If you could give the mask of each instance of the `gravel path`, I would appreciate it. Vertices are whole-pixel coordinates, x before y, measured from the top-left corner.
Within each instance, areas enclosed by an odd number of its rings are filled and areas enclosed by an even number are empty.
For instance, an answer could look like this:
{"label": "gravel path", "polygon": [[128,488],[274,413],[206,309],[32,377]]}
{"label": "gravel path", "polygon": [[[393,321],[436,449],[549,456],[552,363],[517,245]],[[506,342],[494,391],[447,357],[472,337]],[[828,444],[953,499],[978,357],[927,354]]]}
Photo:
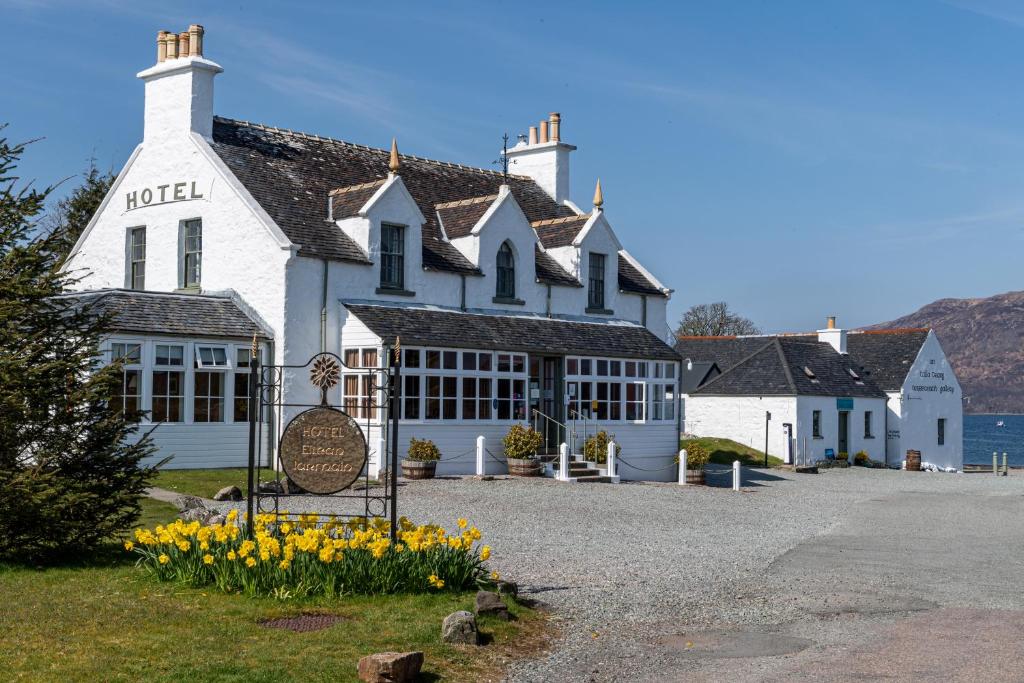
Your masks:
{"label": "gravel path", "polygon": [[[877,642],[902,618],[941,608],[1024,609],[1024,568],[1017,554],[1024,536],[1024,477],[934,474],[851,468],[811,476],[749,470],[741,493],[714,487],[680,487],[672,484],[568,485],[549,480],[496,479],[492,481],[453,479],[409,482],[400,487],[399,510],[410,518],[450,524],[463,515],[479,527],[494,550],[491,564],[503,575],[519,581],[522,593],[550,605],[562,625],[562,637],[544,658],[517,663],[508,675],[514,681],[714,680],[833,680],[810,672],[828,670],[827,660],[848,653],[850,645]],[[728,485],[728,474],[711,476],[712,482]],[[997,590],[984,584],[995,576]],[[876,678],[865,668],[865,680]]]}

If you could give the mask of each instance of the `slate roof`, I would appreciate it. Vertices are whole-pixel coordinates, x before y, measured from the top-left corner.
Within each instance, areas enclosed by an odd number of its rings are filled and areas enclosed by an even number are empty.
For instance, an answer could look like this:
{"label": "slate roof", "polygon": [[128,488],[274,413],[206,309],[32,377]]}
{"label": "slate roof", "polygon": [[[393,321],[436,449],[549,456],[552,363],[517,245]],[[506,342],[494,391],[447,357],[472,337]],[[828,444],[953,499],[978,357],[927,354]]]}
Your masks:
{"label": "slate roof", "polygon": [[562,355],[571,354],[633,358],[679,360],[674,350],[646,328],[635,324],[589,323],[531,316],[491,315],[434,309],[349,303],[346,308],[387,344],[393,344],[397,336],[405,346],[432,346],[446,348],[488,349]]}
{"label": "slate roof", "polygon": [[684,394],[689,394],[706,382],[721,373],[716,363],[712,361],[694,361],[692,364],[692,369],[687,369],[687,363],[683,362],[680,377],[680,392]]}
{"label": "slate roof", "polygon": [[545,249],[567,246],[571,246],[576,237],[590,218],[589,214],[578,215],[572,214],[566,216],[537,220],[531,220],[531,224],[538,236]]}
{"label": "slate roof", "polygon": [[[366,257],[355,243],[327,219],[326,198],[331,190],[386,179],[390,151],[236,120],[214,117],[212,148],[291,240],[300,246],[300,255],[337,260],[367,262]],[[503,179],[501,172],[402,155],[399,174],[427,220],[424,227],[423,262],[426,267],[460,273],[479,272],[456,248],[442,239],[434,208],[437,204],[497,193]],[[513,195],[530,221],[572,215],[572,210],[555,202],[530,178],[509,175],[508,182]]]}
{"label": "slate roof", "polygon": [[[839,354],[829,345],[821,342],[781,337],[760,337],[761,344],[754,352],[691,393],[700,396],[793,396],[798,395],[885,398],[885,393],[869,378],[857,372],[850,357]],[[813,373],[813,377],[804,372],[806,367]],[[855,377],[849,371],[853,370],[859,376]]]}
{"label": "slate roof", "polygon": [[569,273],[552,257],[541,249],[539,245],[535,245],[535,255],[536,277],[540,283],[564,286],[584,287],[574,276]]}
{"label": "slate roof", "polygon": [[[901,390],[909,371],[927,338],[929,332],[929,328],[903,328],[905,329],[853,331],[847,332],[847,349],[849,356],[855,360],[859,369],[885,391],[897,391]],[[800,335],[804,339],[816,339],[816,335]]]}
{"label": "slate roof", "polygon": [[330,217],[336,220],[353,217],[357,215],[359,211],[384,184],[386,179],[378,180],[338,189],[332,190],[330,194],[331,208]]}
{"label": "slate roof", "polygon": [[620,252],[618,258],[618,279],[619,289],[623,291],[641,294],[660,296],[665,297],[666,293],[652,283]]}
{"label": "slate roof", "polygon": [[439,217],[445,233],[449,239],[454,239],[467,236],[498,197],[498,194],[489,195],[439,204],[435,208]]}
{"label": "slate roof", "polygon": [[60,295],[91,306],[99,313],[113,316],[115,331],[130,333],[251,339],[254,334],[267,340],[272,336],[251,318],[228,296],[108,289]]}

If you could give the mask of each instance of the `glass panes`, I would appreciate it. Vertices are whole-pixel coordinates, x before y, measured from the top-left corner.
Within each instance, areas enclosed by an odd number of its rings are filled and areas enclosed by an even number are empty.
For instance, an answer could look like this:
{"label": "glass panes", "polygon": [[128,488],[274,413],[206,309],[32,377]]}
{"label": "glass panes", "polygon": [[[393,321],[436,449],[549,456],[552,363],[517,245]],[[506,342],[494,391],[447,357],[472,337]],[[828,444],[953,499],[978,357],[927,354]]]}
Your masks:
{"label": "glass panes", "polygon": [[154,371],[152,375],[153,383],[153,406],[151,418],[153,422],[183,422],[184,390],[184,373],[180,371]]}
{"label": "glass panes", "polygon": [[228,367],[227,353],[225,347],[200,346],[196,346],[195,352],[196,358],[196,367],[203,368],[224,368]]}
{"label": "glass panes", "polygon": [[184,347],[180,345],[165,345],[155,344],[154,363],[157,366],[170,366],[174,367],[183,365]]}
{"label": "glass panes", "polygon": [[441,352],[437,350],[428,350],[426,353],[426,369],[440,369],[441,357]]}
{"label": "glass panes", "polygon": [[233,421],[238,422],[247,422],[249,419],[249,384],[250,376],[248,372],[236,372],[234,376]]}
{"label": "glass panes", "polygon": [[224,392],[224,373],[201,371],[195,373],[195,390],[193,414],[194,422],[223,422]]}
{"label": "glass panes", "polygon": [[405,357],[405,367],[410,368],[420,368],[420,350],[416,349],[408,349],[404,351]]}
{"label": "glass panes", "polygon": [[482,372],[490,372],[492,368],[492,353],[480,353],[478,356],[478,369]]}
{"label": "glass panes", "polygon": [[134,290],[143,290],[145,286],[146,233],[146,227],[133,228],[129,232],[129,278],[128,276],[129,287]]}
{"label": "glass panes", "polygon": [[474,352],[465,352],[462,354],[463,370],[470,371],[475,371],[477,368],[477,354]]}
{"label": "glass panes", "polygon": [[443,369],[458,369],[458,353],[454,351],[443,351]]}
{"label": "glass panes", "polygon": [[382,223],[381,230],[381,247],[380,288],[404,289],[404,227]]}
{"label": "glass panes", "polygon": [[467,420],[475,420],[477,412],[477,402],[476,398],[477,390],[477,377],[463,377],[462,382],[462,419]]}
{"label": "glass panes", "polygon": [[420,376],[406,376],[403,378],[404,384],[403,399],[404,409],[403,418],[412,420],[416,419],[420,419]]}
{"label": "glass panes", "polygon": [[478,415],[479,419],[483,420],[492,418],[492,384],[493,380],[490,378],[479,378],[478,387]]}
{"label": "glass panes", "polygon": [[199,287],[201,280],[202,240],[202,221],[197,219],[184,222],[183,229],[183,287]]}
{"label": "glass panes", "polygon": [[369,368],[375,368],[378,364],[378,353],[376,348],[366,348],[362,350],[362,367]]}
{"label": "glass panes", "polygon": [[343,364],[349,368],[358,368],[360,360],[360,350],[357,348],[353,349],[345,349],[343,353]]}
{"label": "glass panes", "polygon": [[135,343],[111,343],[111,360],[114,361],[120,360],[123,364],[141,364],[141,344]]}
{"label": "glass panes", "polygon": [[496,297],[501,298],[511,299],[515,298],[516,293],[515,288],[515,266],[514,255],[511,247],[508,242],[504,242],[499,249],[496,259]]}
{"label": "glass panes", "polygon": [[605,294],[604,290],[605,282],[605,255],[597,253],[589,253],[588,281],[588,307],[595,309],[603,309],[605,305]]}
{"label": "glass panes", "polygon": [[566,374],[573,376],[577,375],[579,371],[579,360],[576,358],[569,358],[566,362]]}

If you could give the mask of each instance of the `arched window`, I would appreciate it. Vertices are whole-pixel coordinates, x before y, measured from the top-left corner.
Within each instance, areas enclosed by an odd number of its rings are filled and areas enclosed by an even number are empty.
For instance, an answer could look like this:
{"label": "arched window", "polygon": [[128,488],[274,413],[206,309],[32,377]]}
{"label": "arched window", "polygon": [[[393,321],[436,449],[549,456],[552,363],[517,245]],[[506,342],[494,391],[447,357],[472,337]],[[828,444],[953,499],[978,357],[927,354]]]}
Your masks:
{"label": "arched window", "polygon": [[497,254],[496,263],[497,274],[496,289],[496,298],[514,299],[516,295],[515,288],[515,260],[513,251],[511,245],[506,241],[500,247]]}

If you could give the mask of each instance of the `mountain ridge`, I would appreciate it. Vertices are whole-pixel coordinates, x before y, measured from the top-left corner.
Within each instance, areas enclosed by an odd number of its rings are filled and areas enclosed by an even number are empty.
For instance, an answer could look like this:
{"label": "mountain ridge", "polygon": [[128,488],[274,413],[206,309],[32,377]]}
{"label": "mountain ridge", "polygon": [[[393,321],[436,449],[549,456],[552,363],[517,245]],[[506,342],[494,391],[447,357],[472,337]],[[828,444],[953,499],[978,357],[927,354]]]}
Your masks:
{"label": "mountain ridge", "polygon": [[903,327],[929,327],[933,329],[957,376],[966,398],[964,408],[966,413],[1024,413],[1024,291],[1011,291],[987,297],[938,299],[903,317],[863,328],[869,330]]}

